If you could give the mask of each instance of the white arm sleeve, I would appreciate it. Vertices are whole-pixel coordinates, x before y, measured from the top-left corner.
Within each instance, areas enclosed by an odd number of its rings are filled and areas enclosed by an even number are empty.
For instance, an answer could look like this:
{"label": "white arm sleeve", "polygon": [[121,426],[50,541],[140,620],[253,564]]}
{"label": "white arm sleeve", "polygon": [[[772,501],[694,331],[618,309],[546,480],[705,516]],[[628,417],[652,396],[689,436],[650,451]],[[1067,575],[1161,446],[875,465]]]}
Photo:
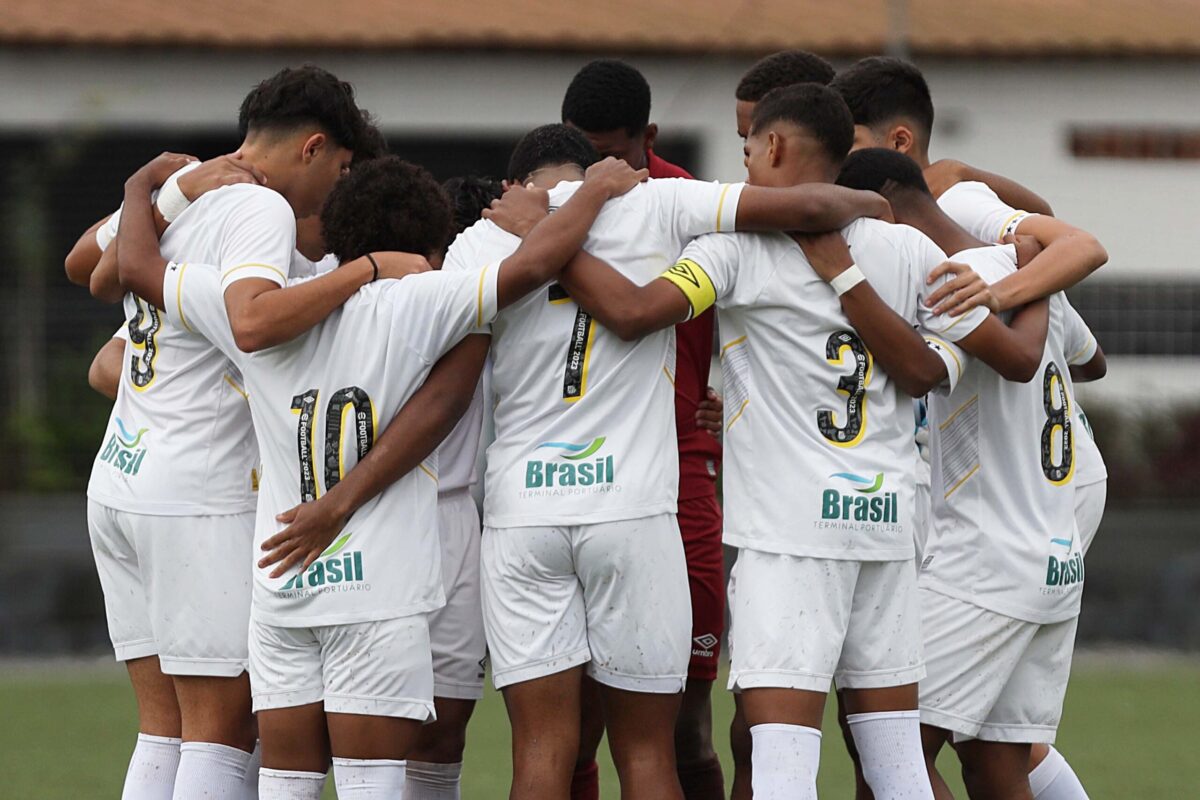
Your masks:
{"label": "white arm sleeve", "polygon": [[225,307],[220,276],[216,267],[210,265],[169,262],[165,270],[163,289],[164,313],[170,321],[184,329],[203,336],[233,362],[240,365],[245,356],[235,343]]}

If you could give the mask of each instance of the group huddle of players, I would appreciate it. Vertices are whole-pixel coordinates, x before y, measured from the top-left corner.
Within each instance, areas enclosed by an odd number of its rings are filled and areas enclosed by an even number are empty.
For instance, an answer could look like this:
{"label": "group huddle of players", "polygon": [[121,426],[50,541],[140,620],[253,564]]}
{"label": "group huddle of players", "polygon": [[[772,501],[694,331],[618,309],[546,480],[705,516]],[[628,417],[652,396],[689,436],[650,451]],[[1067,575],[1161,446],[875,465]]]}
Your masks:
{"label": "group huddle of players", "polygon": [[[1103,353],[1062,293],[1107,260],[1096,238],[1053,217],[1042,198],[1011,181],[954,161],[928,161],[934,109],[921,72],[896,58],[867,58],[839,73],[816,55],[790,50],[761,59],[739,82],[734,109],[748,172],[744,183],[702,183],[654,154],[649,85],[635,68],[613,59],[588,63],[568,86],[561,124],[539,126],[520,139],[501,183],[469,176],[439,185],[425,169],[393,157],[350,86],[316,66],[285,69],[252,89],[240,108],[240,149],[209,162],[163,153],[127,180],[122,208],[85,232],[67,259],[67,274],[103,301],[123,302],[127,322],[95,359],[90,380],[116,401],[88,486],[88,523],[116,656],[129,667],[141,724],[123,798],[316,800],[331,766],[339,798],[458,799],[466,728],[489,662],[512,724],[513,798],[598,798],[595,753],[606,730],[624,798],[725,798],[725,783],[713,746],[710,694],[726,632],[735,697],[733,798],[815,798],[825,697],[835,683],[842,733],[856,767],[859,798],[949,798],[933,762],[946,742],[955,748],[971,798],[1085,799],[1086,793],[1053,743],[1068,680],[1087,549],[1103,511],[1106,474],[1072,386],[1105,374]],[[471,495],[485,416],[493,418],[481,522]],[[723,399],[707,387],[714,339],[722,361]],[[726,588],[721,542],[738,550]]]}

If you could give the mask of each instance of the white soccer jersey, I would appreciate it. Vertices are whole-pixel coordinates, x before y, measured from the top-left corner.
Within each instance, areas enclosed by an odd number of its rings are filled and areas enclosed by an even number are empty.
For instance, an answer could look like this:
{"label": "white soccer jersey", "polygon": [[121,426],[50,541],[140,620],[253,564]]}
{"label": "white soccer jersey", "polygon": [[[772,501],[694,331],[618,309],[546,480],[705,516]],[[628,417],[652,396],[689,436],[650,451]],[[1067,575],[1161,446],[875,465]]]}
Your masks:
{"label": "white soccer jersey", "polygon": [[437,450],[439,470],[439,492],[444,493],[471,487],[478,482],[478,462],[484,417],[484,405],[487,394],[487,371],[486,367],[468,409]]}
{"label": "white soccer jersey", "polygon": [[[123,376],[108,428],[89,483],[89,497],[110,507],[135,513],[185,515],[242,513],[255,507],[253,471],[258,463],[250,417],[239,371],[203,337],[167,319],[162,312],[139,299],[128,295],[125,302],[130,335]],[[208,192],[191,204],[167,230],[160,245],[166,258],[189,257],[220,266],[225,286],[243,277],[267,277],[282,283],[295,247],[295,221],[290,207],[280,194],[259,186],[235,185]]]}
{"label": "white soccer jersey", "polygon": [[[1031,383],[1008,382],[981,361],[969,359],[962,379],[950,395],[929,395],[929,417],[933,435],[932,486],[933,525],[921,573],[922,586],[1007,616],[1037,623],[1061,622],[1078,614],[1084,575],[1082,551],[1075,520],[1074,501],[1078,433],[1073,408],[1073,392],[1065,350],[1065,298],[1061,293],[1051,296],[1049,332],[1041,364]],[[1004,260],[975,258],[971,266],[990,284],[1016,270],[1011,248],[994,248],[1009,254]]]}
{"label": "white soccer jersey", "polygon": [[[798,245],[785,234],[737,234],[704,236],[688,245],[672,275],[699,269],[713,284],[721,329],[726,418],[725,453],[725,543],[733,546],[804,557],[881,561],[913,558],[913,487],[916,462],[911,401],[879,367],[845,315],[835,291],[815,273]],[[861,270],[885,302],[906,320],[938,332],[939,348],[952,380],[957,379],[961,357],[943,340],[956,337],[960,326],[946,317],[935,317],[921,300],[929,272],[946,258],[927,237],[910,227],[860,219],[843,232]],[[972,320],[985,318],[986,310],[971,313]]]}
{"label": "white soccer jersey", "polygon": [[318,261],[311,261],[296,249],[292,256],[289,274],[289,279],[297,279],[317,276],[332,270],[339,265],[336,256],[328,254]]}
{"label": "white soccer jersey", "polygon": [[[595,322],[557,284],[541,289],[501,313],[492,325],[496,440],[487,450],[485,525],[492,528],[597,523],[676,512],[678,461],[674,429],[674,333],[669,329],[627,343]],[[591,228],[584,247],[637,283],[646,284],[667,269],[689,240],[703,233],[733,229],[742,185],[664,179],[649,181],[608,202]],[[474,268],[510,254],[520,242],[485,219],[460,235],[448,252],[444,269]],[[551,208],[560,207],[580,184],[562,183],[550,193]]]}
{"label": "white soccer jersey", "polygon": [[[258,353],[235,355],[243,366],[265,467],[255,530],[255,554],[262,542],[282,529],[274,515],[328,491],[369,450],[381,425],[386,425],[427,376],[432,364],[466,334],[477,330],[496,315],[496,267],[469,274],[428,273],[365,286],[322,323],[288,343]],[[270,569],[256,569],[252,617],[268,624],[291,627],[342,624],[389,618],[430,611],[444,604],[436,516],[437,469],[428,463],[406,475],[357,511],[336,541],[310,569],[271,580]],[[219,278],[212,266],[171,264],[163,285],[170,319],[211,336],[215,344],[228,340],[228,325]]]}
{"label": "white soccer jersey", "polygon": [[[975,237],[985,242],[998,243],[1007,235],[1017,233],[1022,222],[1033,215],[1005,204],[988,185],[981,182],[962,182],[952,186],[936,200],[944,212]],[[1077,442],[1075,481],[1077,485],[1088,485],[1107,479],[1107,470],[1081,409],[1076,406],[1076,416],[1083,424]],[[1095,353],[1096,343],[1094,337],[1082,319],[1067,302],[1066,322],[1067,364],[1081,364],[1089,360]]]}

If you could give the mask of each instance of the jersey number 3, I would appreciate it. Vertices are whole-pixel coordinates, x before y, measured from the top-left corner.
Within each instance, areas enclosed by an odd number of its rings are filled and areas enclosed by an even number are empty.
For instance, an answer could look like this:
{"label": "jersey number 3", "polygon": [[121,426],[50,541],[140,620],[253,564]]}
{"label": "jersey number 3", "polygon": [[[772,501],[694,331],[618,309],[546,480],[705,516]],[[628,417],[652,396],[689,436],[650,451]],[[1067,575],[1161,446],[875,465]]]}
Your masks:
{"label": "jersey number 3", "polygon": [[[352,413],[355,451],[358,459],[362,459],[370,449],[374,440],[375,415],[372,400],[362,388],[351,386],[334,392],[325,410],[324,472],[323,477],[325,491],[332,489],[344,475],[343,436],[346,416]],[[300,493],[302,502],[310,502],[320,496],[315,467],[315,431],[319,390],[311,389],[292,398],[291,410],[298,415],[297,443],[300,466]]]}
{"label": "jersey number 3", "polygon": [[872,357],[860,338],[852,331],[840,331],[830,335],[826,343],[826,355],[828,363],[835,366],[849,367],[850,371],[839,378],[836,387],[838,393],[846,395],[845,423],[840,427],[836,425],[835,414],[832,410],[822,409],[817,412],[817,426],[823,437],[838,447],[854,447],[860,442],[865,432],[866,422],[866,388],[870,381],[872,368]]}
{"label": "jersey number 3", "polygon": [[158,310],[151,305],[134,296],[136,312],[127,324],[130,342],[135,352],[130,361],[130,381],[139,392],[149,387],[155,378],[155,364],[158,353],[156,337],[161,327],[161,320]]}

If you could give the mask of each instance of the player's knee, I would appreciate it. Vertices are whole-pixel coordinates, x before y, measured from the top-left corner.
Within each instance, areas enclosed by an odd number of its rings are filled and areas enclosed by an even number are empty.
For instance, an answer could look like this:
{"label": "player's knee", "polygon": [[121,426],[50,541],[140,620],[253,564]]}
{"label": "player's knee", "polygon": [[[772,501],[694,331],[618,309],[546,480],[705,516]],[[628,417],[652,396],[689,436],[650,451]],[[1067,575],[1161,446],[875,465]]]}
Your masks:
{"label": "player's knee", "polygon": [[462,761],[466,743],[466,732],[465,725],[461,726],[456,725],[438,730],[423,730],[417,743],[410,752],[408,758],[414,761],[443,764],[454,764]]}

